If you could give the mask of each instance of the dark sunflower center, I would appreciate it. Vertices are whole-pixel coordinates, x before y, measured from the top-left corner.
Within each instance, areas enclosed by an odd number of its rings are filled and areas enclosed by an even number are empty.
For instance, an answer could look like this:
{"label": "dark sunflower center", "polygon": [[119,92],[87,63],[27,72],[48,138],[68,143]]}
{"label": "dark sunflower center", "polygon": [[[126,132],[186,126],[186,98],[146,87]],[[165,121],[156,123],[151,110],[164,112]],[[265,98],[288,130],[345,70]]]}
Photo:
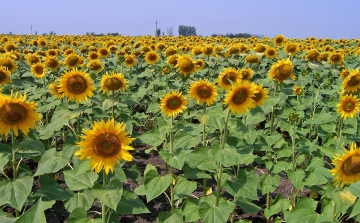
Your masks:
{"label": "dark sunflower center", "polygon": [[105,83],[106,88],[108,88],[108,89],[113,91],[118,90],[122,87],[123,84],[121,80],[117,78],[110,78],[106,80]]}
{"label": "dark sunflower center", "polygon": [[39,66],[38,65],[35,69],[35,72],[38,74],[42,74],[43,72],[43,68]]}
{"label": "dark sunflower center", "polygon": [[58,64],[56,60],[52,59],[51,59],[47,62],[47,66],[51,68],[56,68]]}
{"label": "dark sunflower center", "polygon": [[209,98],[212,94],[212,90],[209,86],[201,85],[203,86],[199,86],[197,89],[197,93],[199,97],[205,99]]}
{"label": "dark sunflower center", "polygon": [[180,71],[181,70],[185,72],[189,72],[193,70],[194,68],[194,64],[190,61],[186,59],[182,60],[178,62],[179,64]]}
{"label": "dark sunflower center", "polygon": [[6,81],[7,76],[5,72],[0,71],[0,82],[4,81],[5,79]]}
{"label": "dark sunflower center", "polygon": [[6,104],[0,108],[0,120],[6,124],[15,124],[19,123],[27,117],[27,109],[22,105],[15,103],[8,103],[10,104]]}
{"label": "dark sunflower center", "polygon": [[254,94],[254,97],[252,97],[255,102],[256,102],[260,101],[262,97],[262,94],[259,90],[259,92]]}
{"label": "dark sunflower center", "polygon": [[202,51],[206,54],[211,54],[213,50],[211,49],[213,48],[206,48]]}
{"label": "dark sunflower center", "polygon": [[100,50],[100,54],[104,56],[106,56],[108,53],[108,51],[103,49],[104,50]]}
{"label": "dark sunflower center", "polygon": [[258,62],[258,58],[256,56],[252,55],[251,54],[248,58],[247,56],[247,60],[246,58],[247,62],[252,63],[257,63]]}
{"label": "dark sunflower center", "polygon": [[77,65],[79,62],[79,58],[76,56],[70,56],[67,61],[69,66],[77,66]]}
{"label": "dark sunflower center", "polygon": [[133,63],[133,59],[132,58],[128,58],[125,60],[126,64],[132,64]]}
{"label": "dark sunflower center", "polygon": [[356,76],[351,77],[349,81],[348,80],[348,85],[351,86],[357,86],[360,82],[359,78],[360,80],[360,75],[356,75]]}
{"label": "dark sunflower center", "polygon": [[354,156],[351,156],[345,160],[341,168],[345,175],[355,175],[360,173],[360,156],[356,155],[352,155]]}
{"label": "dark sunflower center", "polygon": [[179,61],[175,58],[169,60],[169,64],[173,65],[174,67],[177,63]]}
{"label": "dark sunflower center", "polygon": [[149,54],[148,56],[148,60],[152,61],[156,61],[157,57],[155,54]]}
{"label": "dark sunflower center", "polygon": [[353,111],[355,107],[355,104],[353,102],[349,101],[345,103],[344,110],[347,112]]}
{"label": "dark sunflower center", "polygon": [[12,70],[13,66],[11,62],[10,61],[5,59],[6,60],[1,60],[0,62],[0,66],[4,66],[5,67],[9,70]]}
{"label": "dark sunflower center", "polygon": [[71,93],[76,94],[80,94],[86,91],[87,87],[87,83],[84,77],[83,77],[79,75],[75,75],[71,77],[70,77],[67,82],[67,90]]}
{"label": "dark sunflower center", "polygon": [[90,68],[95,71],[97,71],[101,69],[102,65],[102,64],[95,62],[97,63],[91,63]]}
{"label": "dark sunflower center", "polygon": [[292,53],[296,51],[296,47],[293,45],[291,45],[287,47],[288,52]]}
{"label": "dark sunflower center", "polygon": [[242,75],[243,79],[247,79],[245,80],[249,79],[250,75],[249,72],[245,71],[241,73],[243,74]]}
{"label": "dark sunflower center", "polygon": [[113,157],[117,155],[121,149],[121,143],[119,139],[115,134],[111,133],[103,133],[96,136],[93,140],[93,150],[95,154],[102,157],[107,158]]}
{"label": "dark sunflower center", "polygon": [[335,63],[340,61],[341,59],[340,55],[333,55],[331,58],[332,61],[335,62]]}
{"label": "dark sunflower center", "polygon": [[93,61],[94,60],[98,58],[98,54],[91,54],[90,57]]}
{"label": "dark sunflower center", "polygon": [[243,89],[240,89],[234,93],[232,98],[232,102],[236,104],[240,104],[242,103],[246,100],[247,96],[247,91]]}
{"label": "dark sunflower center", "polygon": [[29,60],[30,63],[32,64],[40,62],[39,58],[35,57],[30,57]]}
{"label": "dark sunflower center", "polygon": [[235,82],[236,76],[234,73],[230,72],[225,75],[224,76],[222,80],[224,84],[229,85],[230,85],[232,84],[228,81],[231,80],[233,82]]}
{"label": "dark sunflower center", "polygon": [[288,64],[284,64],[286,65],[283,65],[279,67],[275,70],[275,78],[280,80],[284,80],[290,77],[292,73],[293,69],[294,68],[290,65]]}
{"label": "dark sunflower center", "polygon": [[274,41],[278,44],[280,44],[284,41],[283,40],[282,38],[278,38]]}
{"label": "dark sunflower center", "polygon": [[174,97],[170,99],[169,99],[167,103],[167,107],[172,110],[174,110],[178,109],[181,105],[182,104],[180,99],[178,97]]}

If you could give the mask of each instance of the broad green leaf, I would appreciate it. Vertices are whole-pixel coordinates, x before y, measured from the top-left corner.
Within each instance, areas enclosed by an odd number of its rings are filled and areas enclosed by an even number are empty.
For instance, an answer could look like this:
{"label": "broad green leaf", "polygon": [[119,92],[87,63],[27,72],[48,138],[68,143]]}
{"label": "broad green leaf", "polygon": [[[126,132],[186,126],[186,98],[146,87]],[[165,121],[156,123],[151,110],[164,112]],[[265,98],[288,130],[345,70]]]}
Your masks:
{"label": "broad green leaf", "polygon": [[357,197],[360,197],[360,182],[355,182],[357,183],[350,184],[350,185],[349,187],[352,194]]}
{"label": "broad green leaf", "polygon": [[86,211],[83,207],[79,207],[75,209],[74,209],[70,214],[67,220],[67,223],[75,223],[77,220],[82,219],[87,217],[87,215]]}
{"label": "broad green leaf", "polygon": [[109,110],[107,109],[114,107],[112,106],[116,106],[119,102],[119,101],[112,99],[106,99],[103,101],[102,108],[104,110]]}
{"label": "broad green leaf", "polygon": [[26,212],[18,218],[15,222],[16,223],[33,223],[46,222],[46,218],[44,212],[43,205],[41,200],[38,200],[38,202]]}
{"label": "broad green leaf", "polygon": [[304,197],[305,198],[300,198],[300,199],[296,205],[296,209],[304,209],[315,210],[317,206],[317,204],[318,202],[310,198]]}
{"label": "broad green leaf", "polygon": [[54,173],[58,171],[69,163],[69,158],[63,156],[64,151],[56,151],[56,149],[55,148],[51,148],[44,153],[41,158],[38,165],[38,168],[34,176],[38,176],[47,173]]}
{"label": "broad green leaf", "polygon": [[3,179],[0,183],[0,204],[8,204],[18,210],[21,210],[28,196],[31,191],[33,183],[33,177],[29,176],[20,176],[20,177],[13,181],[9,181],[5,179]]}
{"label": "broad green leaf", "polygon": [[146,197],[147,201],[148,202],[157,197],[161,194],[169,187],[170,183],[172,183],[172,177],[174,177],[170,174],[168,174],[164,176],[159,176],[157,170],[153,165],[149,164],[146,167],[144,174],[145,179],[144,184],[146,193]]}
{"label": "broad green leaf", "polygon": [[154,147],[158,146],[162,144],[166,138],[161,136],[159,130],[157,129],[154,130],[146,132],[138,137],[143,143],[150,145]]}
{"label": "broad green leaf", "polygon": [[117,209],[117,206],[120,200],[122,195],[123,189],[122,183],[118,180],[114,180],[110,182],[105,187],[99,184],[95,184],[92,189],[91,191],[95,198],[99,199],[99,201],[103,203],[112,209],[115,210]]}
{"label": "broad green leaf", "polygon": [[157,222],[162,223],[183,223],[182,212],[180,209],[175,209],[174,211],[169,213],[162,211],[159,214],[157,218]]}
{"label": "broad green leaf", "polygon": [[181,178],[180,182],[176,183],[175,188],[175,195],[180,198],[186,197],[191,195],[191,193],[195,191],[197,187],[197,183],[192,181],[189,181],[183,178]]}
{"label": "broad green leaf", "polygon": [[328,133],[335,133],[336,131],[336,124],[334,123],[327,123],[319,125],[321,129]]}
{"label": "broad green leaf", "polygon": [[295,206],[295,209],[289,212],[286,218],[284,219],[288,222],[292,222],[311,223],[320,223],[324,221],[325,219],[325,217],[310,209],[304,209],[296,208]]}
{"label": "broad green leaf", "polygon": [[78,192],[73,195],[73,197],[64,203],[66,209],[70,212],[71,212],[77,208],[79,207],[83,207],[86,210],[90,209],[95,199],[90,190],[86,189],[82,192]]}
{"label": "broad green leaf", "polygon": [[355,216],[360,214],[360,199],[358,198],[353,206],[351,211],[349,215],[349,218],[351,218]]}
{"label": "broad green leaf", "polygon": [[195,198],[191,197],[187,198],[187,199],[182,207],[183,217],[184,215],[184,220],[187,222],[194,222],[200,219],[199,211],[199,207],[198,203],[199,201]]}
{"label": "broad green leaf", "polygon": [[92,188],[95,182],[98,178],[100,176],[94,172],[90,170],[89,170],[86,172],[82,172],[78,173],[75,168],[75,170],[67,170],[63,171],[66,182],[69,189],[74,191],[81,190],[87,188]]}
{"label": "broad green leaf", "polygon": [[232,195],[236,197],[246,198],[249,199],[254,200],[258,199],[257,191],[257,187],[253,186],[258,184],[257,176],[250,173],[248,173],[244,170],[240,170],[239,174],[237,179],[232,181],[226,181],[224,186],[227,192]]}
{"label": "broad green leaf", "polygon": [[266,119],[264,114],[262,113],[257,113],[255,114],[250,114],[246,116],[245,117],[246,125],[252,125],[257,124],[265,120]]}
{"label": "broad green leaf", "polygon": [[189,154],[188,154],[186,159],[191,167],[195,167],[200,169],[209,171],[214,169],[217,168],[217,164],[212,155],[209,147],[199,147],[194,151]]}
{"label": "broad green leaf", "polygon": [[146,206],[138,197],[135,193],[129,190],[125,189],[124,189],[121,200],[120,201],[118,204],[117,209],[117,213],[120,215],[130,215],[146,213],[150,213]]}
{"label": "broad green leaf", "polygon": [[199,168],[192,168],[187,164],[185,164],[182,170],[183,170],[184,173],[181,175],[179,175],[187,179],[211,179],[211,176],[208,174],[206,174],[206,171],[198,169]]}
{"label": "broad green leaf", "polygon": [[5,154],[1,153],[0,154],[0,173],[4,173],[4,168],[7,164],[8,162],[9,164],[9,159]]}
{"label": "broad green leaf", "polygon": [[45,175],[42,175],[39,180],[41,185],[40,189],[37,192],[45,196],[42,198],[44,201],[49,200],[58,200],[63,201],[68,199],[72,197],[73,195],[66,189],[62,187],[53,179]]}
{"label": "broad green leaf", "polygon": [[129,178],[138,184],[142,181],[142,179],[140,171],[137,165],[131,165],[131,167],[129,168],[124,169],[125,174],[127,178]]}
{"label": "broad green leaf", "polygon": [[200,204],[199,213],[204,223],[223,223],[227,222],[228,219],[231,212],[232,212],[235,205],[233,202],[223,202],[218,204],[220,205],[216,206],[212,206],[205,202]]}
{"label": "broad green leaf", "polygon": [[159,154],[164,161],[171,166],[172,166],[178,169],[182,169],[183,166],[185,161],[186,155],[191,151],[188,151],[180,149],[177,150],[171,154],[163,149],[162,148],[159,152]]}
{"label": "broad green leaf", "polygon": [[214,116],[210,116],[210,118],[208,122],[209,123],[209,127],[214,130],[218,129],[218,130],[222,131],[224,127],[225,123],[225,121],[223,117]]}
{"label": "broad green leaf", "polygon": [[254,213],[258,212],[261,208],[253,203],[251,202],[246,201],[246,199],[240,198],[236,203],[241,209],[245,214],[250,213]]}
{"label": "broad green leaf", "polygon": [[224,149],[220,149],[220,147],[217,143],[216,145],[212,146],[211,150],[215,150],[217,151],[215,155],[214,156],[216,161],[223,164],[226,167],[232,166],[237,164],[239,163],[238,159],[238,155],[237,150],[233,147],[229,146],[225,146],[225,148]]}
{"label": "broad green leaf", "polygon": [[298,189],[301,189],[303,186],[304,185],[303,180],[305,177],[305,171],[302,169],[297,169],[296,171],[288,170],[287,174],[289,179],[294,186]]}
{"label": "broad green leaf", "polygon": [[25,140],[19,143],[19,147],[16,151],[16,152],[21,154],[25,154],[26,157],[38,156],[45,152],[45,148],[43,142],[42,142],[38,140]]}
{"label": "broad green leaf", "polygon": [[280,97],[270,97],[269,99],[265,101],[263,105],[262,104],[261,108],[264,112],[264,114],[270,113],[272,111],[272,107],[279,103],[281,99]]}
{"label": "broad green leaf", "polygon": [[182,133],[181,133],[176,135],[175,134],[173,147],[174,151],[179,149],[183,149],[187,150],[192,148],[199,144],[201,142],[201,138],[198,136],[193,136],[188,134]]}

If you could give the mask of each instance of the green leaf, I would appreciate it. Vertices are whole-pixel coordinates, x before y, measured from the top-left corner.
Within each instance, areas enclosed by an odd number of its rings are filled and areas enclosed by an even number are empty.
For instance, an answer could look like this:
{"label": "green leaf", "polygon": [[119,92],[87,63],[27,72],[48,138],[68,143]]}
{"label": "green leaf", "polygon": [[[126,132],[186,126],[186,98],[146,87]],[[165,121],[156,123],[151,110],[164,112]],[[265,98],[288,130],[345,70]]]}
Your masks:
{"label": "green leaf", "polygon": [[69,158],[63,156],[63,151],[61,151],[57,152],[55,148],[51,148],[44,153],[41,158],[38,165],[38,168],[34,176],[38,176],[47,173],[54,173],[58,171],[69,163]]}
{"label": "green leaf", "polygon": [[272,111],[272,107],[279,103],[281,99],[280,97],[270,97],[269,99],[265,101],[263,105],[262,104],[261,108],[264,112],[264,114],[270,113]]}
{"label": "green leaf", "polygon": [[79,192],[74,194],[73,197],[64,203],[65,208],[70,212],[71,212],[77,208],[79,207],[83,207],[86,210],[90,209],[93,203],[95,198],[94,197],[89,189],[85,189],[83,192]]}
{"label": "green leaf", "polygon": [[223,117],[214,116],[210,116],[209,123],[209,127],[213,129],[214,130],[218,129],[218,130],[222,131],[224,127],[225,123],[225,121]]}
{"label": "green leaf", "polygon": [[239,174],[237,179],[232,181],[226,181],[224,186],[227,192],[232,195],[236,197],[246,198],[249,199],[254,200],[258,199],[257,191],[257,187],[253,186],[258,184],[257,176],[244,170],[240,170]]}
{"label": "green leaf", "polygon": [[157,218],[157,222],[162,223],[183,223],[182,212],[180,209],[175,209],[174,211],[169,213],[162,211],[159,214]]}
{"label": "green leaf", "polygon": [[324,219],[325,221],[325,217],[312,210],[308,209],[304,209],[296,208],[295,206],[295,209],[289,212],[286,218],[284,219],[288,222],[292,222],[311,223],[319,223],[323,222]]}
{"label": "green leaf", "polygon": [[161,135],[158,129],[154,129],[154,130],[146,132],[138,137],[143,143],[150,145],[154,147],[158,146],[162,144],[166,138]]}
{"label": "green leaf", "polygon": [[351,218],[355,216],[360,214],[360,199],[357,199],[354,205],[353,206],[351,211],[349,215],[349,218]]}
{"label": "green leaf", "polygon": [[25,175],[21,176],[15,180],[10,182],[8,180],[4,179],[0,182],[0,204],[8,204],[18,210],[21,210],[27,198],[31,191],[33,183],[33,177],[29,176],[23,176]]}
{"label": "green leaf", "polygon": [[9,159],[4,153],[0,153],[0,173],[4,174],[2,173],[4,173],[4,168],[7,164],[8,162],[9,164]]}
{"label": "green leaf", "polygon": [[159,176],[157,170],[153,165],[149,164],[146,167],[144,174],[145,179],[144,184],[146,193],[146,197],[147,201],[148,202],[157,197],[161,194],[169,187],[170,183],[172,183],[172,175],[168,174],[164,176]]}
{"label": "green leaf", "polygon": [[180,182],[176,183],[175,188],[175,195],[181,198],[192,195],[190,194],[195,191],[197,187],[197,183],[192,181],[189,181],[183,178],[179,178],[181,179]]}
{"label": "green leaf", "polygon": [[317,204],[318,202],[310,198],[304,197],[305,198],[300,198],[300,199],[296,205],[296,208],[299,209],[304,209],[315,210],[317,206]]}
{"label": "green leaf", "polygon": [[319,125],[321,129],[328,133],[335,133],[336,131],[336,124],[334,123],[327,123]]}
{"label": "green leaf", "polygon": [[187,199],[182,207],[182,210],[185,222],[194,222],[199,220],[200,219],[199,210],[198,200],[195,198],[191,197],[187,198]]}
{"label": "green leaf", "polygon": [[294,186],[298,189],[301,189],[303,186],[304,185],[303,180],[305,177],[305,171],[302,169],[297,169],[295,172],[291,170],[288,170],[287,174],[289,179]]}
{"label": "green leaf", "polygon": [[117,213],[120,215],[130,215],[146,213],[150,213],[146,206],[138,197],[135,193],[129,190],[125,189],[124,189],[121,200],[120,201],[118,204],[117,209]]}
{"label": "green leaf", "polygon": [[213,157],[209,148],[210,147],[199,147],[194,151],[189,154],[188,155],[186,159],[191,167],[195,167],[200,169],[203,170],[207,170],[207,171],[216,169],[217,168],[217,164]]}
{"label": "green leaf", "polygon": [[200,143],[201,142],[201,138],[198,136],[193,136],[189,134],[182,133],[175,135],[173,148],[174,150],[183,149],[187,150],[194,147]]}
{"label": "green leaf", "polygon": [[114,180],[110,182],[104,187],[99,184],[94,185],[92,189],[92,194],[93,194],[95,198],[99,199],[99,201],[103,203],[112,209],[115,210],[117,209],[117,206],[121,198],[123,190],[122,183],[118,180]]}
{"label": "green leaf", "polygon": [[129,178],[138,184],[142,181],[142,177],[139,169],[137,165],[131,165],[131,167],[129,168],[124,169],[125,174],[127,178]]}
{"label": "green leaf", "polygon": [[87,218],[86,210],[82,207],[77,207],[79,208],[74,209],[70,214],[67,220],[67,223],[74,223],[78,220],[80,219]]}
{"label": "green leaf", "polygon": [[58,200],[63,201],[68,199],[72,197],[73,196],[69,191],[62,187],[53,179],[45,175],[42,175],[39,180],[41,185],[40,190],[39,188],[38,193],[40,193],[43,195],[44,195],[42,199],[45,201],[48,200]]}
{"label": "green leaf", "polygon": [[208,203],[204,202],[205,203],[201,203],[199,211],[199,213],[204,223],[215,223],[213,222],[219,223],[223,223],[227,222],[228,218],[233,209],[235,205],[234,203],[230,202],[225,202],[219,203],[218,207],[214,205],[209,205]]}
{"label": "green leaf", "polygon": [[266,119],[264,114],[262,113],[257,113],[255,114],[250,114],[246,116],[245,117],[246,125],[252,125],[257,124],[265,120]]}
{"label": "green leaf", "polygon": [[225,146],[224,150],[219,148],[221,147],[217,144],[215,144],[211,149],[213,150],[217,150],[216,154],[214,156],[216,161],[223,164],[226,167],[232,166],[237,164],[239,163],[238,159],[238,155],[237,150],[233,147],[229,146]]}
{"label": "green leaf", "polygon": [[178,169],[182,169],[183,166],[185,161],[186,155],[191,151],[188,151],[180,149],[177,150],[171,154],[163,149],[162,148],[159,152],[159,154],[164,161],[171,166],[172,166]]}
{"label": "green leaf", "polygon": [[40,155],[45,152],[45,148],[43,143],[41,141],[37,140],[25,140],[19,143],[19,148],[15,151],[18,153],[22,154],[26,154],[25,156],[27,157],[31,157]]}
{"label": "green leaf", "polygon": [[99,175],[92,171],[88,169],[87,173],[82,171],[77,171],[77,169],[73,169],[75,170],[67,170],[63,171],[66,182],[70,190],[76,191],[81,190],[87,188],[92,188],[96,180],[98,179]]}
{"label": "green leaf", "polygon": [[268,218],[273,215],[280,213],[282,211],[289,209],[290,205],[290,201],[288,199],[284,199],[281,194],[278,194],[275,199],[271,204],[269,209],[265,208],[264,211],[265,217]]}
{"label": "green leaf", "polygon": [[38,201],[33,207],[18,218],[15,222],[16,223],[33,223],[46,222],[46,218],[44,212],[43,205],[41,200],[38,200]]}
{"label": "green leaf", "polygon": [[360,197],[360,182],[355,182],[357,183],[350,184],[350,185],[349,187],[352,194],[357,197]]}
{"label": "green leaf", "polygon": [[104,110],[109,110],[107,109],[114,107],[112,106],[116,106],[119,102],[117,100],[111,99],[106,99],[103,101],[102,108]]}
{"label": "green leaf", "polygon": [[211,176],[204,171],[197,168],[192,168],[187,164],[185,164],[182,170],[183,170],[184,173],[179,176],[181,176],[187,179],[211,179]]}
{"label": "green leaf", "polygon": [[245,214],[251,213],[255,213],[259,211],[261,209],[260,207],[256,205],[251,202],[249,202],[242,198],[240,198],[236,203],[241,209]]}

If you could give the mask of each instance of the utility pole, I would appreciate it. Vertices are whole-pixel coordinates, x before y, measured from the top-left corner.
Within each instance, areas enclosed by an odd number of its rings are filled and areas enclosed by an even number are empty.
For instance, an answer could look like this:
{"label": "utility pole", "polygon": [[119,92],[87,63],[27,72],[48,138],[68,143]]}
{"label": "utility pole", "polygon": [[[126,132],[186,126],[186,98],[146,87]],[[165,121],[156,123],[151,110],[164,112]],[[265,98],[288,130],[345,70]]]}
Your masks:
{"label": "utility pole", "polygon": [[156,19],[156,23],[155,21],[156,25],[155,37],[156,35],[157,37],[157,23],[158,23]]}

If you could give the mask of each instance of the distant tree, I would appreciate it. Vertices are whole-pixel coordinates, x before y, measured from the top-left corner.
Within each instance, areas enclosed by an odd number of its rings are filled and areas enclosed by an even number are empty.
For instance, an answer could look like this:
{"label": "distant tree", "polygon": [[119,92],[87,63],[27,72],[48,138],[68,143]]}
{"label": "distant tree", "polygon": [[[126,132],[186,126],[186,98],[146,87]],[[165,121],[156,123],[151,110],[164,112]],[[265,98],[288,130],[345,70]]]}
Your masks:
{"label": "distant tree", "polygon": [[174,34],[173,27],[168,27],[166,31],[168,36],[173,36]]}
{"label": "distant tree", "polygon": [[39,32],[35,31],[35,35],[39,34],[37,33]]}
{"label": "distant tree", "polygon": [[12,35],[12,32],[10,30],[9,35]]}
{"label": "distant tree", "polygon": [[239,33],[235,34],[231,33],[226,33],[226,35],[216,34],[212,34],[212,37],[221,36],[223,36],[231,38],[249,38],[255,36],[253,37],[261,38],[264,36],[262,35],[256,35],[245,33]]}
{"label": "distant tree", "polygon": [[156,30],[156,35],[158,38],[161,34],[161,32],[160,28]]}
{"label": "distant tree", "polygon": [[196,28],[193,26],[191,26],[179,25],[178,29],[179,35],[186,36],[194,36],[198,35],[196,33]]}

